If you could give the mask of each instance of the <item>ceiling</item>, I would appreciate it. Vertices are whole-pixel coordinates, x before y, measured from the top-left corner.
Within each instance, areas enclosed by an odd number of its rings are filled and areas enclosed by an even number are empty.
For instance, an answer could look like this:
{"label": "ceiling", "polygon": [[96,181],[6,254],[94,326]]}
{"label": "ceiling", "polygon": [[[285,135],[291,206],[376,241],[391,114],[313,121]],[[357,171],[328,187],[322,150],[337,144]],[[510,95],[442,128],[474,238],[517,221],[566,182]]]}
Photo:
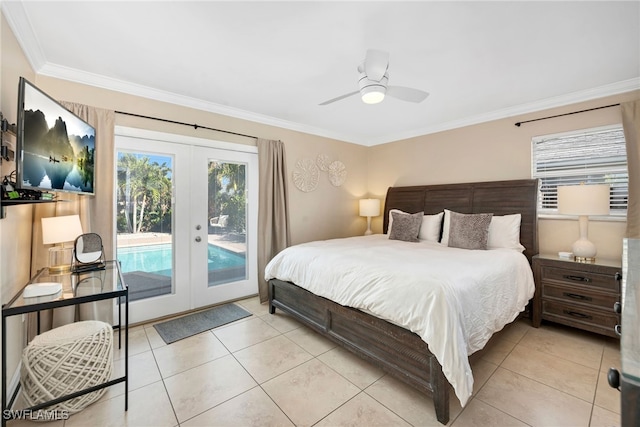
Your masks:
{"label": "ceiling", "polygon": [[[531,1],[491,2],[477,1],[347,2],[133,1],[126,2],[100,1],[2,1],[2,10],[36,73],[368,146],[638,89],[640,89],[640,2],[586,1],[550,2]],[[323,107],[318,103],[358,89],[358,67],[369,48],[390,52],[389,84],[419,88],[431,94],[419,105],[388,97],[381,104],[365,105],[357,95]]]}

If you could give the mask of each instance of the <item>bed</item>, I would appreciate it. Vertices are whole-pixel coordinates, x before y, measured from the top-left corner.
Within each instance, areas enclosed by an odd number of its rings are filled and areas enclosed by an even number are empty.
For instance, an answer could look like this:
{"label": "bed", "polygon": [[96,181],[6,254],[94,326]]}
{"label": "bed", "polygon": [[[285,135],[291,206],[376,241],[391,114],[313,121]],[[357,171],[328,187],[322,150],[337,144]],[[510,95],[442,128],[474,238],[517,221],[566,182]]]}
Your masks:
{"label": "bed", "polygon": [[[386,234],[390,220],[401,218],[389,211],[399,210],[405,213],[423,212],[425,217],[447,211],[464,214],[492,213],[494,217],[520,215],[519,240],[521,250],[503,249],[483,251],[443,247],[440,243],[392,241],[385,235],[377,235],[308,243],[289,248],[279,254],[266,266],[265,277],[269,282],[270,314],[280,309],[347,349],[433,398],[437,420],[444,424],[448,423],[450,384],[463,406],[470,396],[473,385],[468,356],[485,346],[491,335],[516,318],[525,308],[534,291],[530,258],[537,253],[537,180],[516,180],[474,183],[399,187],[389,187],[385,202],[383,228]],[[375,283],[384,281],[395,260],[385,260],[387,252],[407,261],[390,289],[360,283],[366,278]],[[493,264],[515,263],[506,269],[493,271],[483,267],[488,258],[499,260]],[[432,264],[443,265],[447,274],[434,272],[428,287],[420,281],[431,275]],[[474,271],[482,271],[482,283],[454,263],[460,262]],[[420,297],[402,299],[399,294],[417,291]],[[503,292],[496,298],[480,298],[482,294],[497,292]],[[469,309],[465,304],[484,299],[484,303]],[[485,311],[496,315],[489,317],[476,313]],[[364,257],[373,263],[359,265]],[[453,261],[452,256],[463,260]],[[484,304],[495,304],[488,308]]]}

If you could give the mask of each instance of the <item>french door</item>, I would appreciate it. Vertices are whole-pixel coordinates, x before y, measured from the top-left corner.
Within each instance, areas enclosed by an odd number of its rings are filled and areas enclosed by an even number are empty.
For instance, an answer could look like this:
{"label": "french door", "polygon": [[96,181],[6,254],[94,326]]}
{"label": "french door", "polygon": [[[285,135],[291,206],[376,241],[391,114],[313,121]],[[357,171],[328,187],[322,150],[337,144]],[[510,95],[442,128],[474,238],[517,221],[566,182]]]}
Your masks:
{"label": "french door", "polygon": [[135,323],[243,297],[257,293],[257,149],[253,147],[123,128],[116,128],[116,186],[117,192],[116,215],[116,253],[129,289],[131,322]]}

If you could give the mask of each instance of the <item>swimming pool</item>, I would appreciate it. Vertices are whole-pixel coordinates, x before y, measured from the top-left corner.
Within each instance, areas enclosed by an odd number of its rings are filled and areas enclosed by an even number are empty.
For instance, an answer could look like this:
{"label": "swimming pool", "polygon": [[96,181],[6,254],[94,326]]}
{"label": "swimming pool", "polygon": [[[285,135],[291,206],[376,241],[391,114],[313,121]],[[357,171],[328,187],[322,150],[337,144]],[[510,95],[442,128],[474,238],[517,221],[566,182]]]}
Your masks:
{"label": "swimming pool", "polygon": [[[138,271],[160,274],[167,276],[172,276],[172,246],[169,242],[168,244],[161,244],[142,246],[122,247],[117,249],[117,258],[121,265],[121,271],[124,273]],[[245,265],[245,257],[241,254],[235,253],[215,245],[208,244],[208,271],[221,270],[236,267],[241,267]]]}

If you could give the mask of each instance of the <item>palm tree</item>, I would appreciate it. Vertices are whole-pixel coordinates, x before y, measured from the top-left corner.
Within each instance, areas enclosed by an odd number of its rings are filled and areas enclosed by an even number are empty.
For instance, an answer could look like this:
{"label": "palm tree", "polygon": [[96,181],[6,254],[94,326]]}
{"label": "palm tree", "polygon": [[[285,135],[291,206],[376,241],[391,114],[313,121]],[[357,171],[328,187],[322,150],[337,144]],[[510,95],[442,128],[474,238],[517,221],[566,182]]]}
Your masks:
{"label": "palm tree", "polygon": [[152,228],[154,224],[163,224],[165,215],[169,212],[171,205],[171,169],[165,162],[161,165],[156,162],[150,163],[150,157],[131,153],[120,153],[118,160],[118,182],[117,187],[119,203],[123,208],[124,220],[119,222],[127,232],[136,233],[143,231],[147,231]]}
{"label": "palm tree", "polygon": [[222,162],[210,162],[209,166],[208,177],[209,194],[213,196],[212,204],[210,199],[209,210],[210,216],[229,215],[228,223],[228,227],[235,230],[240,231],[244,230],[246,226],[246,200],[245,193],[246,171],[246,165],[242,164]]}

